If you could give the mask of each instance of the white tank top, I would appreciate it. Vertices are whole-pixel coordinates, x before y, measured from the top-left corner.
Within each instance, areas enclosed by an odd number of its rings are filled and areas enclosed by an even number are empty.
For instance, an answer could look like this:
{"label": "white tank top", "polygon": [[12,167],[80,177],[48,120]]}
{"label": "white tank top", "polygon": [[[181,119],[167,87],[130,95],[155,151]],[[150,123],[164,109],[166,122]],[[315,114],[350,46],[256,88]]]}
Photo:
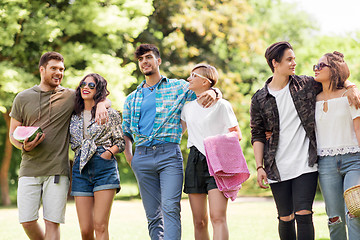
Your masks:
{"label": "white tank top", "polygon": [[323,110],[325,101],[320,101],[316,102],[315,118],[316,122],[316,128],[317,150],[319,156],[332,156],[350,153],[360,152],[360,148],[354,130],[353,119],[360,117],[360,109],[356,110],[355,106],[350,106],[347,97],[336,98],[327,100],[328,108],[327,113]]}

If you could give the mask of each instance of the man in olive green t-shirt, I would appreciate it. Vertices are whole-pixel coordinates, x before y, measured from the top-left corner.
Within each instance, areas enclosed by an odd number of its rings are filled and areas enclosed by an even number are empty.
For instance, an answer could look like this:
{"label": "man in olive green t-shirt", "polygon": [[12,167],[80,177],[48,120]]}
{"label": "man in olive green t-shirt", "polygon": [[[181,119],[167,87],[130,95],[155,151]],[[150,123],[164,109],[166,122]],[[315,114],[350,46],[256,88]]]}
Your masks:
{"label": "man in olive green t-shirt", "polygon": [[[21,92],[15,97],[10,115],[11,119],[10,124],[10,139],[13,145],[22,150],[22,158],[19,176],[17,200],[19,212],[19,220],[30,239],[60,239],[60,232],[59,223],[64,223],[66,201],[69,187],[69,161],[68,157],[69,135],[68,131],[71,115],[73,111],[75,100],[75,91],[61,86],[60,84],[63,78],[65,69],[63,56],[59,53],[55,52],[48,52],[42,55],[39,64],[39,68],[41,79],[40,84]],[[30,142],[26,140],[22,143],[16,140],[12,135],[17,126],[33,126],[40,127],[44,132],[42,136],[37,135],[35,139]],[[37,222],[38,216],[38,210],[42,199],[43,205],[45,228],[45,234]],[[105,104],[101,104],[98,109],[97,113],[103,115],[106,111]]]}

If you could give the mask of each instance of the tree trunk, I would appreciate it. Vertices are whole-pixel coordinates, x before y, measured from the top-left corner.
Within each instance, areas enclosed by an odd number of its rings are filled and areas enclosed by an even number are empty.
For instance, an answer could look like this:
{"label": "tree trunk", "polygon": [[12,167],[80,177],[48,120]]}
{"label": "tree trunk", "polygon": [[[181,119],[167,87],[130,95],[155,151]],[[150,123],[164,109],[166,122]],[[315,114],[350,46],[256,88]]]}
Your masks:
{"label": "tree trunk", "polygon": [[9,192],[8,176],[8,172],[10,167],[10,162],[11,160],[13,147],[10,141],[9,137],[9,133],[10,121],[9,112],[7,112],[2,114],[5,120],[7,127],[7,131],[5,143],[4,153],[0,171],[0,179],[1,197],[2,203],[5,207],[6,206],[10,205],[11,203]]}

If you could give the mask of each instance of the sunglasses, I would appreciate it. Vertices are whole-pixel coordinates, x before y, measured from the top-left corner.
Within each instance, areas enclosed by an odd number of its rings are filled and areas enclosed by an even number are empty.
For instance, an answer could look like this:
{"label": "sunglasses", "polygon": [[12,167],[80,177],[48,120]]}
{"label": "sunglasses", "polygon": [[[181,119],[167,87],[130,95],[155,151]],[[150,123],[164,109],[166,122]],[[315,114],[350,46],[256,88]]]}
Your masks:
{"label": "sunglasses", "polygon": [[92,82],[86,83],[87,82],[83,82],[80,84],[80,88],[84,88],[87,84],[89,88],[90,89],[95,89],[96,85],[96,84]]}
{"label": "sunglasses", "polygon": [[197,76],[198,77],[203,78],[209,81],[211,85],[212,83],[212,81],[208,78],[197,73],[193,72],[191,72],[190,77],[193,78]]}
{"label": "sunglasses", "polygon": [[323,62],[320,63],[315,65],[313,65],[313,71],[321,71],[324,67],[328,67],[331,68],[331,66],[326,64]]}

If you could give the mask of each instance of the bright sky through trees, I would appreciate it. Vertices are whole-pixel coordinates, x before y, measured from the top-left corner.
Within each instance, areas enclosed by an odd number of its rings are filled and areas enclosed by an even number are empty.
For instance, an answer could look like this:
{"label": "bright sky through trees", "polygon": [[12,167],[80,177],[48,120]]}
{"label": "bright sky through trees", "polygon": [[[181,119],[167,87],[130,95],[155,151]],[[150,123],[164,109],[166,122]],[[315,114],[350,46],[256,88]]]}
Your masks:
{"label": "bright sky through trees", "polygon": [[360,0],[282,0],[290,3],[297,2],[300,9],[304,10],[309,13],[317,20],[320,28],[320,32],[327,35],[332,34],[346,36],[347,33],[356,31],[360,31],[360,16],[359,12],[360,8]]}

